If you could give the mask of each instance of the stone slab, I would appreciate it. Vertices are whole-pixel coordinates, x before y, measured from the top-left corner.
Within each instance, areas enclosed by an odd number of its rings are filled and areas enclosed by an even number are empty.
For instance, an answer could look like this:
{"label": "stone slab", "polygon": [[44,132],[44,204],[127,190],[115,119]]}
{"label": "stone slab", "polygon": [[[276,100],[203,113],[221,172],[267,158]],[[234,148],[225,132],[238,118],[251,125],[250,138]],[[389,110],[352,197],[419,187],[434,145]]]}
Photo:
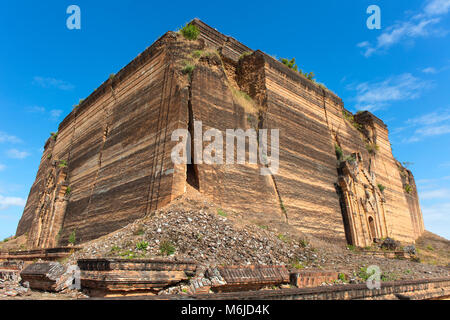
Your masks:
{"label": "stone slab", "polygon": [[285,266],[258,266],[252,265],[250,266],[240,266],[218,267],[207,271],[207,276],[211,278],[220,280],[214,283],[211,289],[215,292],[240,291],[243,290],[255,290],[267,286],[279,285],[282,284],[289,283],[289,272]]}
{"label": "stone slab", "polygon": [[90,296],[100,297],[121,296],[127,296],[140,294],[145,295],[152,295],[169,286],[174,285],[182,281],[187,281],[191,275],[195,274],[196,264],[190,260],[173,260],[158,258],[156,259],[128,260],[122,259],[86,259],[78,260],[78,265],[81,271],[81,288]]}

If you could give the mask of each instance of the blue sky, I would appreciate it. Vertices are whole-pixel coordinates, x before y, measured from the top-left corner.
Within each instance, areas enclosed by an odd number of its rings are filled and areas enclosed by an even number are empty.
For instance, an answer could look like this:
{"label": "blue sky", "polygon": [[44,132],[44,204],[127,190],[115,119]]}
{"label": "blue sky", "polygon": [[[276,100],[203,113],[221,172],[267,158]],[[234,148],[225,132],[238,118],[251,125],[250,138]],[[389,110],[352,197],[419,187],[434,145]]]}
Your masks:
{"label": "blue sky", "polygon": [[[335,1],[284,1],[280,3],[257,1],[230,1],[217,3],[213,1],[167,1],[163,2],[137,1],[18,1],[3,1],[0,5],[0,36],[1,40],[0,61],[0,240],[14,233],[40,161],[43,146],[50,133],[57,130],[58,124],[79,100],[86,97],[111,74],[119,70],[168,30],[175,30],[196,16],[223,33],[233,36],[253,49],[258,49],[277,57],[295,57],[299,66],[305,71],[314,71],[318,80],[342,97],[348,110],[368,109],[385,121],[389,128],[395,156],[401,161],[410,161],[419,189],[426,229],[450,239],[450,34],[450,0],[367,1],[363,0]],[[66,26],[66,9],[71,3],[81,7],[81,30],[69,30]],[[366,25],[368,5],[377,4],[381,10],[381,30],[369,30]]]}

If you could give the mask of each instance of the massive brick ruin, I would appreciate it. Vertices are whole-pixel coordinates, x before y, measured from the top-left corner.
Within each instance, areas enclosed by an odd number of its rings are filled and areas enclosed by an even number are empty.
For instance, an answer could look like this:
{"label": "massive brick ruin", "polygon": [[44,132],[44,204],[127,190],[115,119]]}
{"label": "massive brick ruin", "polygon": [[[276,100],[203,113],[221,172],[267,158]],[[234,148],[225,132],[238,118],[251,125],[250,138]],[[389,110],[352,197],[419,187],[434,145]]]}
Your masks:
{"label": "massive brick ruin", "polygon": [[[413,175],[393,157],[386,125],[368,111],[352,115],[344,109],[343,101],[333,93],[258,50],[254,51],[232,38],[222,34],[198,20],[192,20],[200,31],[199,39],[190,41],[173,32],[168,32],[114,76],[109,78],[62,121],[57,134],[47,140],[38,172],[17,230],[17,236],[27,234],[29,248],[49,248],[68,244],[69,235],[75,230],[78,242],[85,242],[107,234],[167,204],[184,193],[188,182],[223,207],[239,210],[251,216],[279,223],[287,223],[301,232],[332,241],[368,247],[375,238],[391,237],[411,244],[424,232],[424,226]],[[265,176],[259,174],[259,165],[247,164],[237,165],[175,165],[171,159],[171,151],[177,142],[170,141],[172,132],[177,128],[192,129],[193,120],[202,121],[204,129],[216,128],[222,131],[235,128],[276,128],[280,130],[280,166],[277,174]],[[197,59],[195,69],[189,74],[183,72],[184,63],[197,49],[207,53]],[[252,98],[253,109],[245,105],[235,96],[241,90]]]}

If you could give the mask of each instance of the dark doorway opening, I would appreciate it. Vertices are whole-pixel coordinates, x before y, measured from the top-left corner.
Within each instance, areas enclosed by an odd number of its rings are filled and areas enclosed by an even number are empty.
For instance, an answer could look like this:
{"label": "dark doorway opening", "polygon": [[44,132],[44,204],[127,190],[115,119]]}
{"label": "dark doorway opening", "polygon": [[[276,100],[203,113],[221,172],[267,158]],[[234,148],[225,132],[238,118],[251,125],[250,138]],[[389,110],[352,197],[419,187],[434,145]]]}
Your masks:
{"label": "dark doorway opening", "polygon": [[187,151],[190,156],[190,163],[187,164],[186,171],[186,182],[193,187],[199,191],[199,186],[198,169],[196,164],[194,164],[194,121],[192,103],[191,104],[192,97],[192,93],[189,87],[188,114],[189,112],[188,129],[190,136],[190,144]]}
{"label": "dark doorway opening", "polygon": [[370,215],[368,219],[369,223],[369,227],[372,241],[373,241],[375,237],[376,239],[376,232],[374,219],[373,219]]}

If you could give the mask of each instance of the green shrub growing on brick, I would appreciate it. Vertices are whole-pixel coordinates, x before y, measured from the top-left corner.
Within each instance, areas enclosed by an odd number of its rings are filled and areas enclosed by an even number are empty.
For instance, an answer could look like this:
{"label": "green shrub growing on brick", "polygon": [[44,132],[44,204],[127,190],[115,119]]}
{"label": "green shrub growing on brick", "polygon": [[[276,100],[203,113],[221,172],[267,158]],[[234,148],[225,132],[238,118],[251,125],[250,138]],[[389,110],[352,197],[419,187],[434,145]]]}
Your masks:
{"label": "green shrub growing on brick", "polygon": [[182,28],[181,27],[180,32],[186,39],[191,40],[196,40],[198,37],[200,33],[200,32],[196,26],[191,24],[187,24]]}

